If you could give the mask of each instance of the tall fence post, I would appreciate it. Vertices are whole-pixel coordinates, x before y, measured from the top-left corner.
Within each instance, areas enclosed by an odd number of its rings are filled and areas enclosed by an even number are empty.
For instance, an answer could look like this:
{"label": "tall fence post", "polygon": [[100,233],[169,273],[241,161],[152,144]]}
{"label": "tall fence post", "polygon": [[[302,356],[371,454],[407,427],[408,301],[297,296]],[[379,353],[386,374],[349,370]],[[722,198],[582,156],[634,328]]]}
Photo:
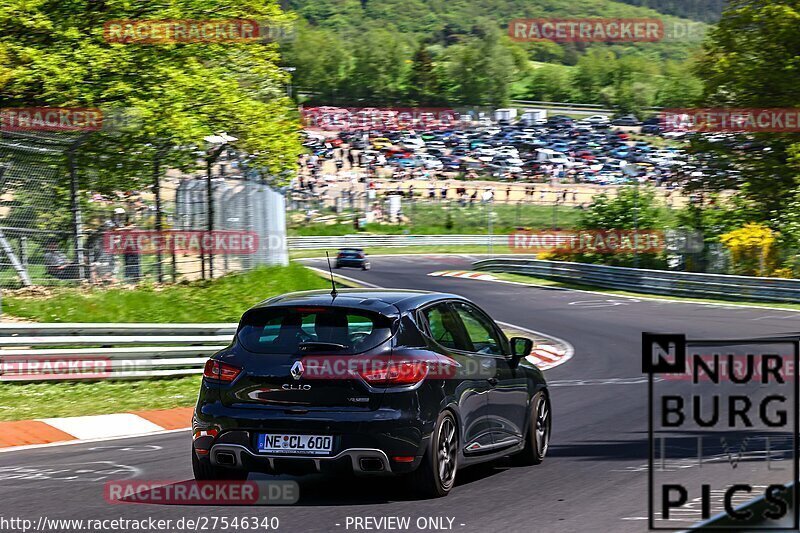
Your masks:
{"label": "tall fence post", "polygon": [[[214,226],[214,206],[213,195],[212,172],[212,167],[215,159],[210,154],[207,160],[207,227],[209,235],[213,234]],[[208,257],[208,270],[210,279],[214,279],[214,264],[213,253],[209,252]]]}
{"label": "tall fence post", "polygon": [[[164,148],[159,148],[155,154],[153,164],[153,188],[156,214],[155,223],[155,229],[159,237],[163,229],[162,218],[162,208],[160,182],[160,165],[164,150]],[[163,264],[162,266],[163,257],[161,248],[157,246],[156,257],[156,265],[157,279],[159,283],[163,282]]]}
{"label": "tall fence post", "polygon": [[68,167],[70,179],[70,198],[72,215],[73,237],[75,244],[75,261],[78,266],[79,279],[87,279],[87,275],[84,254],[82,217],[78,195],[79,193],[79,188],[75,158],[76,152],[80,146],[88,138],[88,133],[80,136],[67,150]]}
{"label": "tall fence post", "polygon": [[[224,142],[209,150],[206,160],[207,164],[207,228],[210,235],[214,230],[214,209],[213,192],[212,175],[213,165],[222,154],[228,147],[228,142]],[[209,278],[214,279],[214,264],[213,253],[209,252],[208,257],[208,264]]]}

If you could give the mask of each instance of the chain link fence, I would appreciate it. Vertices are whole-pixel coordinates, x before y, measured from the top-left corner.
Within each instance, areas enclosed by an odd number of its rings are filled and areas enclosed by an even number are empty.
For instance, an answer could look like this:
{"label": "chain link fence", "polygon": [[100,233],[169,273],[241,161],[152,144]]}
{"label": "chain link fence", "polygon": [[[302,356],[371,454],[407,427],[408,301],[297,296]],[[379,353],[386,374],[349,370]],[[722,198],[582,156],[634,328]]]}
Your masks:
{"label": "chain link fence", "polygon": [[[38,285],[139,283],[143,281],[166,282],[214,277],[260,265],[287,263],[284,196],[267,185],[272,180],[247,167],[247,157],[226,144],[198,154],[195,166],[181,172],[169,165],[169,150],[132,150],[120,172],[103,166],[109,145],[92,144],[91,133],[0,131],[0,287],[11,288]],[[119,180],[123,170],[133,179]]]}

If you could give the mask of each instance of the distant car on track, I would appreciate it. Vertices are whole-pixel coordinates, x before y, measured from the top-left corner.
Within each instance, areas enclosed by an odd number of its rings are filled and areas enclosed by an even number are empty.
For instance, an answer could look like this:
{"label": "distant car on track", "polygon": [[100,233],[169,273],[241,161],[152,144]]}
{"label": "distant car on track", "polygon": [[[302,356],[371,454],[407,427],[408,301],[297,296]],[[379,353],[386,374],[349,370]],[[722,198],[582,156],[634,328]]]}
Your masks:
{"label": "distant car on track", "polygon": [[368,270],[371,268],[371,264],[362,248],[343,248],[338,250],[334,265],[335,268],[350,267],[360,268],[363,270]]}
{"label": "distant car on track", "polygon": [[551,430],[551,403],[543,373],[525,357],[531,353],[532,341],[521,337],[508,338],[493,320],[476,305],[457,295],[408,290],[350,289],[335,293],[312,291],[283,295],[262,302],[244,313],[232,343],[208,359],[193,420],[192,464],[195,479],[245,479],[250,471],[283,474],[353,472],[360,475],[385,474],[405,476],[416,493],[432,498],[449,494],[459,468],[509,455],[519,464],[539,464],[546,456]]}

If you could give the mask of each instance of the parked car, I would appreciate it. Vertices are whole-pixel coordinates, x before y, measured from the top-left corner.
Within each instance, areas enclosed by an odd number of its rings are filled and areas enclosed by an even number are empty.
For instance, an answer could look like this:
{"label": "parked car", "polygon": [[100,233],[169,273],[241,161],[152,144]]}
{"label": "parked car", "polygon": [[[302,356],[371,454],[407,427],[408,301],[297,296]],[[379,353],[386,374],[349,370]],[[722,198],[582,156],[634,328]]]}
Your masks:
{"label": "parked car", "polygon": [[635,115],[628,114],[630,115],[625,115],[617,118],[611,121],[611,125],[622,126],[637,126],[641,124],[641,123]]}

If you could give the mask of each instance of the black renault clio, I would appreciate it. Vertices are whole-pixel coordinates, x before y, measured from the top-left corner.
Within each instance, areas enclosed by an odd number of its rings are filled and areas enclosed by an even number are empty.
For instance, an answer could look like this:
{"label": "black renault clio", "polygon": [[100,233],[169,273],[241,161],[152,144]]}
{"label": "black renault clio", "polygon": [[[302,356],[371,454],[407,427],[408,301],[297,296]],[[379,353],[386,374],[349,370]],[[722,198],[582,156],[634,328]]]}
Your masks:
{"label": "black renault clio", "polygon": [[352,289],[332,295],[322,291],[292,293],[264,301],[244,313],[233,342],[208,360],[194,416],[192,462],[195,479],[245,479],[249,472],[300,474],[318,472],[352,471],[358,474],[391,474],[409,477],[415,490],[427,496],[444,496],[452,489],[457,468],[510,455],[520,464],[538,464],[546,455],[551,429],[550,399],[542,372],[526,359],[532,348],[532,341],[518,336],[509,340],[493,320],[475,304],[457,295],[404,290]]}

